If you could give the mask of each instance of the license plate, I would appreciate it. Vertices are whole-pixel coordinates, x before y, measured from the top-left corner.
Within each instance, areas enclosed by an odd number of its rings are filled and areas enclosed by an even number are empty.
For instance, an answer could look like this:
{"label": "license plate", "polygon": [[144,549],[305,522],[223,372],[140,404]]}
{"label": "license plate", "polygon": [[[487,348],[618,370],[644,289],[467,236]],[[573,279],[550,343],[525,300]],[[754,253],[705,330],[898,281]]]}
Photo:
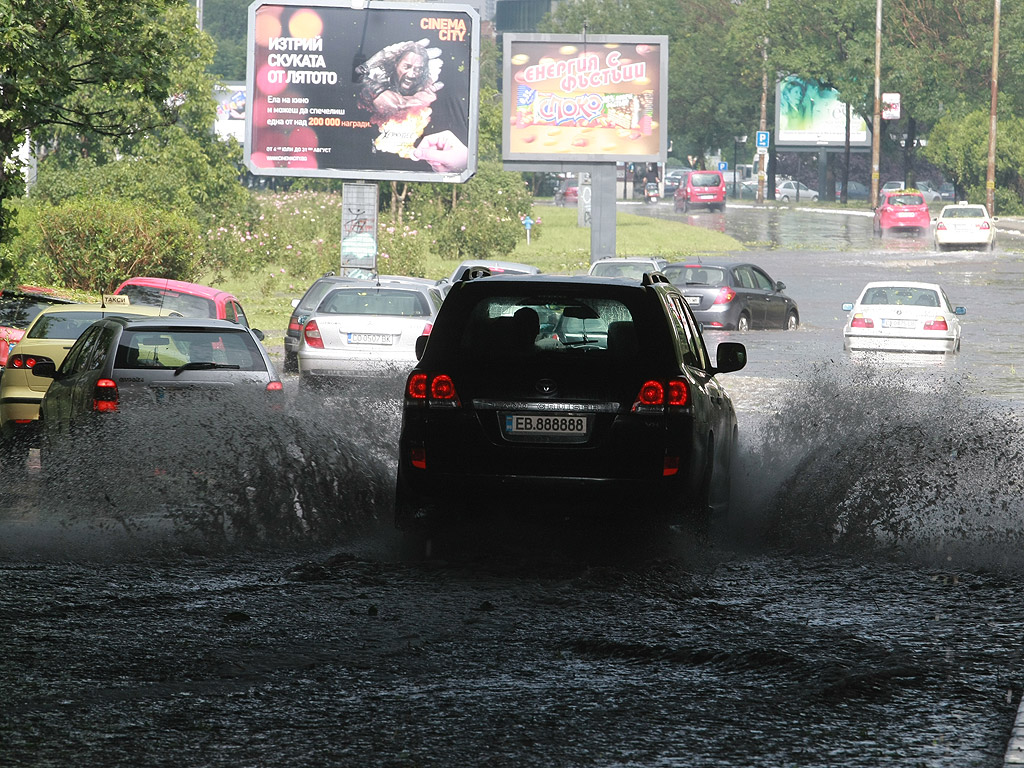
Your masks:
{"label": "license plate", "polygon": [[348,344],[392,345],[394,336],[391,334],[356,333],[348,333]]}
{"label": "license plate", "polygon": [[698,195],[701,200],[712,200],[716,197],[715,196],[710,194],[706,194],[702,195]]}
{"label": "license plate", "polygon": [[911,218],[916,217],[917,214],[914,212],[899,212],[897,215],[902,218]]}
{"label": "license plate", "polygon": [[557,413],[512,413],[504,415],[504,425],[505,435],[511,439],[532,439],[545,441],[580,442],[587,440],[589,428],[589,419],[588,415]]}
{"label": "license plate", "polygon": [[882,327],[887,328],[894,328],[905,329],[916,328],[917,322],[913,320],[897,319],[883,319],[882,323]]}
{"label": "license plate", "polygon": [[701,298],[698,296],[685,296],[686,300],[689,305],[694,306],[698,306],[701,302]]}

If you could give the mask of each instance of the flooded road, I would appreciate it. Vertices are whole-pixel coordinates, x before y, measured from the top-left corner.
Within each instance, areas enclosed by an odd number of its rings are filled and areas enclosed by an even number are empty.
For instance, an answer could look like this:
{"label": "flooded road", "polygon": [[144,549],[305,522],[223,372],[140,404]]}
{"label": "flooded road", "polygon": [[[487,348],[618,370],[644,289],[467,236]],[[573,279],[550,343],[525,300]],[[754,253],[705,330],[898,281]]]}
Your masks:
{"label": "flooded road", "polygon": [[[241,487],[207,483],[208,494],[186,506],[137,467],[83,454],[81,476],[113,476],[98,503],[97,484],[50,495],[31,466],[22,482],[7,485],[0,529],[0,694],[0,766],[538,766],[854,766],[1002,766],[1024,686],[1024,449],[1017,373],[995,353],[1002,343],[1019,359],[1020,342],[1001,323],[1013,309],[985,297],[1019,292],[1017,253],[930,255],[875,245],[830,248],[751,246],[747,257],[786,283],[805,321],[799,331],[742,334],[752,359],[747,371],[723,377],[740,410],[741,446],[730,515],[707,548],[675,532],[653,540],[613,530],[550,522],[490,521],[482,498],[480,520],[428,561],[407,557],[389,519],[399,415],[394,387],[341,394],[317,402],[298,395],[250,456]],[[968,307],[962,356],[951,365],[882,367],[846,360],[841,351],[842,304],[868,279],[895,274],[938,275],[953,300]],[[214,461],[181,436],[181,466],[193,472]],[[130,508],[119,503],[119,488],[132,488]]]}

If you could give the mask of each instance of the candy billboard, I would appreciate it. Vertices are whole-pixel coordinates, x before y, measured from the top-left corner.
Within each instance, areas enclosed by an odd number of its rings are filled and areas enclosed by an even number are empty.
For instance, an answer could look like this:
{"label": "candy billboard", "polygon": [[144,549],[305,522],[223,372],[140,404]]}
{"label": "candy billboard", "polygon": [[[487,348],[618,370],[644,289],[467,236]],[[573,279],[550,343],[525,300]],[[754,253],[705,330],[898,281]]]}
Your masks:
{"label": "candy billboard", "polygon": [[379,180],[466,181],[476,170],[478,102],[479,15],[470,5],[338,1],[326,0],[315,5],[284,0],[268,4],[258,0],[249,5],[245,161],[253,174]]}
{"label": "candy billboard", "polygon": [[667,36],[581,36],[506,34],[504,38],[504,104],[503,157],[506,161],[549,160],[591,162],[664,161],[667,147],[666,111],[667,105],[668,40]]}

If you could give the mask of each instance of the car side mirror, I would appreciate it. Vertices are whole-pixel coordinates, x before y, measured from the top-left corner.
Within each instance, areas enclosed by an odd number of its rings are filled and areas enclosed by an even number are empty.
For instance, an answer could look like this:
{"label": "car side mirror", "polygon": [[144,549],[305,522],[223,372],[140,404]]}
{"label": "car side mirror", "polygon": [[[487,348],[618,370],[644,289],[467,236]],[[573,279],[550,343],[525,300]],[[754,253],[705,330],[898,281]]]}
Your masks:
{"label": "car side mirror", "polygon": [[300,299],[292,299],[291,304],[292,308],[298,308],[300,301]]}
{"label": "car side mirror", "polygon": [[716,357],[716,373],[725,373],[737,371],[745,367],[747,360],[746,350],[744,344],[736,342],[721,342],[718,346]]}
{"label": "car side mirror", "polygon": [[[959,316],[966,315],[967,312],[965,307],[961,306],[957,306],[954,310],[954,313]],[[38,362],[37,365],[38,367]]]}
{"label": "car side mirror", "polygon": [[262,342],[265,338],[265,335],[263,331],[259,329],[251,328],[252,333]]}
{"label": "car side mirror", "polygon": [[427,342],[429,339],[429,335],[420,335],[415,342],[415,353],[417,360],[421,359],[425,349]]}
{"label": "car side mirror", "polygon": [[852,311],[854,306],[853,303],[851,303],[847,302],[842,305],[842,310],[845,311]]}
{"label": "car side mirror", "polygon": [[38,360],[31,370],[33,375],[46,378],[56,378],[56,364],[50,360]]}
{"label": "car side mirror", "polygon": [[778,280],[775,284],[775,290],[778,292],[785,290],[786,286],[784,282]]}

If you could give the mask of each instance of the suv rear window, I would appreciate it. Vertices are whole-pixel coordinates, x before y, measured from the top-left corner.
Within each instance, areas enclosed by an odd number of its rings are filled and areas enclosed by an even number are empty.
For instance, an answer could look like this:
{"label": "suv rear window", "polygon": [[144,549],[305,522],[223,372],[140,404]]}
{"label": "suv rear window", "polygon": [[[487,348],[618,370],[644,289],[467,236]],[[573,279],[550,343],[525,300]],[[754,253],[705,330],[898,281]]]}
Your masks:
{"label": "suv rear window", "polygon": [[488,358],[511,359],[528,355],[569,355],[578,350],[605,352],[612,351],[616,356],[635,354],[639,342],[634,316],[626,305],[618,299],[608,298],[547,295],[543,297],[531,296],[502,295],[483,298],[474,306],[465,324],[460,343],[460,353],[470,359]]}
{"label": "suv rear window", "polygon": [[217,318],[217,309],[214,301],[203,297],[186,294],[170,289],[133,285],[126,285],[121,291],[121,295],[127,295],[131,303],[157,307],[171,311],[177,312],[186,317]]}
{"label": "suv rear window", "polygon": [[115,365],[119,369],[129,369],[176,368],[187,363],[208,363],[236,367],[242,371],[267,371],[264,360],[253,338],[247,333],[156,328],[152,329],[126,330],[119,341]]}
{"label": "suv rear window", "polygon": [[690,174],[690,186],[716,186],[720,185],[722,178],[718,173],[707,173],[699,172]]}

